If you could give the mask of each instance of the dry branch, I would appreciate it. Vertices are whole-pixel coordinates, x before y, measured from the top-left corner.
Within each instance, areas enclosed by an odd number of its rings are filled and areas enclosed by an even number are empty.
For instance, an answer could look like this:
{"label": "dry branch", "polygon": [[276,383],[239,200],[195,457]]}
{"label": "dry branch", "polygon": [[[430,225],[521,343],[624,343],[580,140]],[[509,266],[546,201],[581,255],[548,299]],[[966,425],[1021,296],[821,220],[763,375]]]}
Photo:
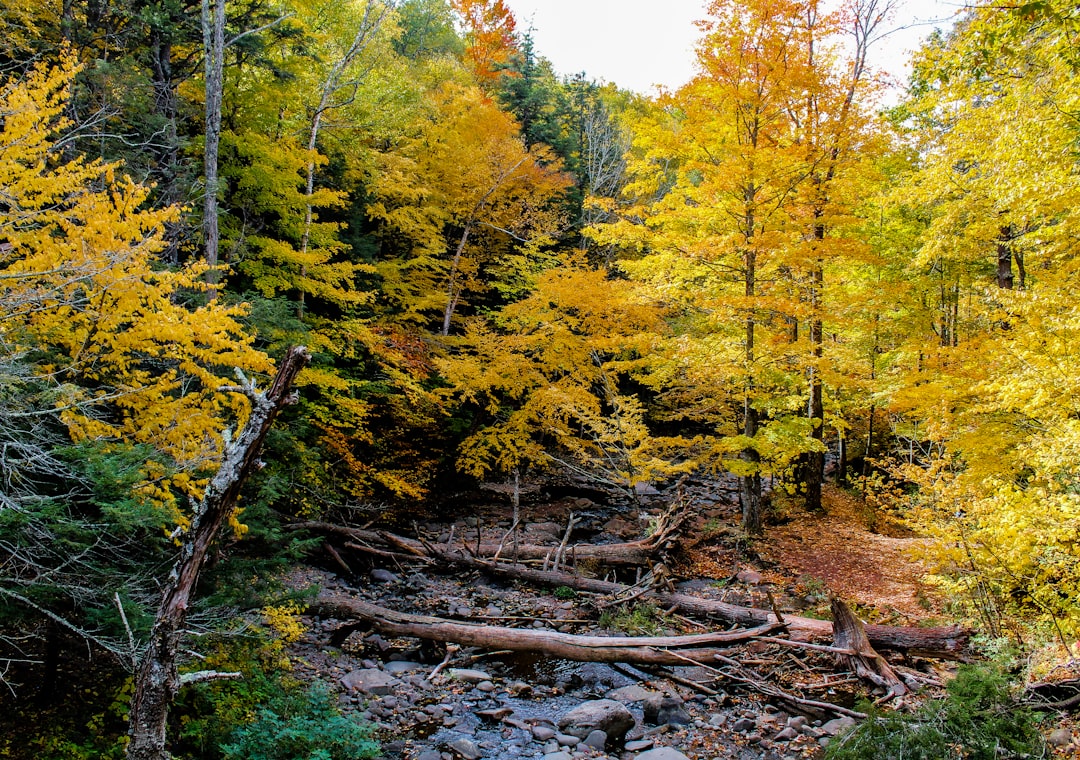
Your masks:
{"label": "dry branch", "polygon": [[[569,534],[561,546],[543,546],[535,544],[519,544],[516,549],[518,558],[541,560],[551,555],[554,549],[564,558],[568,555],[578,560],[594,560],[605,565],[639,567],[645,566],[672,545],[686,518],[686,511],[679,505],[664,513],[657,521],[657,528],[647,539],[614,544],[566,544]],[[407,538],[384,531],[367,530],[314,521],[290,526],[294,530],[308,530],[335,535],[372,546],[392,546],[402,552],[420,557],[431,555],[431,546],[425,542]],[[479,557],[495,557],[503,546],[504,541],[494,542],[478,542],[467,547],[462,543],[458,550],[447,545],[441,551],[448,552],[472,553]]]}
{"label": "dry branch", "polygon": [[251,400],[251,413],[241,432],[225,445],[219,469],[207,486],[197,506],[189,529],[184,535],[179,558],[170,575],[150,635],[150,639],[136,678],[129,714],[129,732],[131,739],[126,750],[127,760],[168,760],[169,754],[166,749],[166,731],[169,708],[181,685],[177,661],[188,612],[200,575],[213,543],[236,503],[243,483],[257,464],[262,443],[280,409],[291,402],[290,389],[296,377],[311,358],[305,347],[294,347],[288,351],[269,390],[259,393],[249,381],[239,388]]}

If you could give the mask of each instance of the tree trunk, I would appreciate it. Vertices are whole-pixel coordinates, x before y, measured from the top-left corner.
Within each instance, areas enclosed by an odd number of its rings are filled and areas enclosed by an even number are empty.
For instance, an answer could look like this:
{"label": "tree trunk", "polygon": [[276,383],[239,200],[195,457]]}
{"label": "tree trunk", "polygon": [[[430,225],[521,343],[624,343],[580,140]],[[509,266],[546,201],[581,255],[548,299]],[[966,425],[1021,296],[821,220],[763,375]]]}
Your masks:
{"label": "tree trunk", "polygon": [[217,293],[218,272],[216,268],[219,262],[218,187],[218,167],[222,112],[224,57],[225,40],[226,0],[201,0],[201,17],[205,59],[204,68],[205,115],[203,230],[205,259],[211,268],[207,273],[210,299],[215,300]]}
{"label": "tree trunk", "polygon": [[677,666],[686,665],[688,660],[708,664],[715,663],[715,655],[724,653],[727,646],[771,633],[783,626],[777,623],[768,623],[754,628],[694,635],[666,637],[618,637],[580,636],[545,630],[511,628],[450,621],[440,618],[398,612],[341,594],[331,594],[320,597],[320,606],[325,613],[341,618],[355,618],[368,623],[379,633],[480,647],[484,649],[537,652],[550,657],[585,662],[614,662]]}
{"label": "tree trunk", "polygon": [[[376,18],[372,19],[373,2],[367,2],[359,26],[350,46],[334,64],[320,88],[320,101],[312,115],[307,146],[309,153],[306,166],[305,193],[305,212],[300,251],[302,260],[306,257],[310,244],[314,216],[312,200],[314,194],[315,168],[314,152],[317,146],[323,118],[326,112],[338,106],[334,101],[334,95],[343,84],[342,79],[345,71],[364,50],[392,8],[392,2],[382,6]],[[305,292],[301,286],[298,296],[297,319],[303,319],[305,304]],[[352,82],[353,94],[347,101],[352,102],[360,82]],[[306,266],[301,268],[301,279],[307,276]]]}
{"label": "tree trunk", "polygon": [[[178,183],[178,168],[181,164],[178,127],[179,107],[172,69],[172,40],[165,28],[173,19],[168,19],[160,24],[152,26],[149,43],[149,58],[154,96],[154,109],[164,122],[159,147],[155,147],[161,205],[177,204],[182,200]],[[180,263],[180,240],[183,224],[178,221],[167,224],[165,235],[168,246],[162,256],[175,267]]]}
{"label": "tree trunk", "polygon": [[[759,468],[760,460],[759,452],[751,446],[747,446],[740,455],[753,471],[740,477],[740,499],[743,530],[750,535],[761,535],[763,526],[762,486]],[[752,307],[745,320],[744,355],[747,376],[743,402],[743,436],[751,441],[758,433],[759,421],[758,411],[753,405],[754,398],[753,369],[756,348],[755,344],[756,316]],[[749,301],[756,295],[756,252],[749,249],[745,253],[744,292]],[[746,223],[749,229],[753,230],[753,213],[748,211]]]}
{"label": "tree trunk", "polygon": [[1012,225],[1006,225],[1001,227],[997,245],[997,286],[1002,289],[1013,289],[1014,285],[1012,240],[1013,236]]}
{"label": "tree trunk", "polygon": [[288,392],[297,375],[311,358],[305,347],[294,347],[287,353],[269,390],[258,394],[250,384],[242,388],[252,401],[251,415],[240,434],[224,448],[222,462],[196,509],[191,526],[183,542],[180,557],[172,571],[151,631],[149,644],[137,675],[129,712],[129,734],[131,739],[126,752],[128,760],[167,760],[170,756],[166,749],[166,728],[169,709],[180,685],[177,663],[188,610],[201,571],[213,542],[234,507],[242,485],[256,463],[260,447],[276,415],[289,401]]}
{"label": "tree trunk", "polygon": [[838,447],[838,460],[836,474],[836,482],[842,485],[846,485],[848,480],[848,446],[847,442],[846,431],[841,430],[839,434]]}
{"label": "tree trunk", "polygon": [[[809,328],[809,335],[812,351],[810,374],[810,390],[807,409],[811,427],[811,439],[818,448],[805,455],[805,485],[804,496],[806,509],[812,512],[822,512],[822,489],[825,461],[824,442],[823,385],[821,367],[823,356],[823,322],[821,316],[824,276],[822,264],[819,259],[812,273],[811,302],[812,317]],[[824,243],[825,228],[819,224],[816,233],[819,246]]]}

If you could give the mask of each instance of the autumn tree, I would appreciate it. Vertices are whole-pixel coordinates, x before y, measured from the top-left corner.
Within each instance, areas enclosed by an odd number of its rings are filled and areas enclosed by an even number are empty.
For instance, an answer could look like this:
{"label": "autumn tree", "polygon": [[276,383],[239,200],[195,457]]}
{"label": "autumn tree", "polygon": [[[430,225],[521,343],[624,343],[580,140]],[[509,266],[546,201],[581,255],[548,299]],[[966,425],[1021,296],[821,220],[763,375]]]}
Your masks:
{"label": "autumn tree", "polygon": [[[713,3],[699,50],[700,74],[665,104],[665,109],[639,129],[626,192],[640,198],[638,207],[622,211],[623,221],[603,227],[596,236],[599,241],[639,247],[648,255],[624,266],[640,280],[679,296],[695,347],[681,346],[671,361],[712,364],[669,374],[673,380],[694,378],[679,394],[686,415],[712,407],[706,414],[724,441],[714,454],[740,475],[744,528],[753,534],[762,530],[762,475],[784,466],[791,453],[778,458],[775,436],[784,420],[794,420],[790,399],[798,387],[768,346],[783,346],[786,325],[771,307],[785,252],[800,239],[790,213],[795,193],[806,172],[789,112],[792,96],[806,87],[810,73],[798,53],[803,9],[797,2],[768,7]],[[702,383],[710,376],[722,386],[710,391]],[[708,405],[701,394],[713,395]],[[762,418],[772,418],[764,430]]]}
{"label": "autumn tree", "polygon": [[913,289],[904,304],[913,326],[892,374],[897,387],[890,397],[908,451],[897,457],[896,473],[920,487],[909,503],[919,522],[940,537],[936,552],[945,579],[990,630],[1000,632],[1003,613],[1033,614],[1065,636],[1076,632],[1078,613],[1072,592],[1080,575],[1071,544],[1076,525],[1072,366],[1068,346],[1074,338],[1075,236],[1078,194],[1074,156],[1078,97],[1074,51],[1075,7],[1049,2],[1020,11],[987,6],[972,9],[949,36],[931,41],[917,60],[912,98],[903,110],[921,161],[894,192],[894,203],[926,210],[925,231],[905,273]]}
{"label": "autumn tree", "polygon": [[660,306],[643,299],[629,281],[610,278],[605,271],[586,268],[581,260],[571,259],[562,267],[542,274],[532,295],[504,308],[491,320],[471,319],[456,353],[438,362],[444,376],[451,384],[448,394],[475,416],[475,431],[460,445],[458,468],[477,478],[558,467],[634,495],[634,486],[667,477],[680,470],[672,461],[679,445],[652,432],[643,402],[625,388],[628,380],[642,373],[663,330]]}
{"label": "autumn tree", "polygon": [[61,155],[59,138],[70,125],[63,116],[77,67],[69,60],[59,67],[38,66],[22,79],[11,79],[0,93],[3,200],[0,205],[3,246],[0,256],[0,351],[9,381],[4,392],[43,406],[15,413],[5,437],[24,429],[23,443],[41,451],[40,467],[58,463],[51,473],[18,465],[30,449],[11,449],[3,468],[15,476],[14,501],[3,503],[0,551],[5,569],[0,591],[6,609],[18,608],[133,659],[133,635],[124,635],[124,617],[139,618],[147,598],[145,564],[161,561],[166,530],[183,529],[189,520],[188,499],[203,491],[207,467],[221,452],[224,419],[247,412],[246,402],[226,390],[230,365],[258,373],[270,369],[268,357],[253,348],[239,321],[244,310],[217,304],[189,308],[188,297],[202,289],[203,265],[168,272],[156,265],[166,222],[175,217],[176,209],[143,210],[148,190],[120,174],[116,165]]}
{"label": "autumn tree", "polygon": [[[860,201],[860,192],[869,186],[860,180],[859,171],[875,150],[867,102],[872,102],[873,84],[868,70],[870,50],[894,4],[888,0],[858,0],[843,7],[837,18],[819,18],[820,9],[811,3],[804,9],[807,33],[802,54],[813,77],[796,117],[807,153],[808,175],[801,192],[810,228],[805,236],[811,241],[806,254],[809,355],[807,364],[809,393],[808,410],[815,445],[805,454],[804,484],[806,505],[811,510],[821,510],[821,491],[825,460],[824,434],[825,428],[825,320],[829,310],[825,278],[827,266],[858,258],[860,244],[843,230]],[[838,53],[826,46],[842,32],[847,32],[851,54],[836,64],[829,59]]]}
{"label": "autumn tree", "polygon": [[496,81],[517,50],[518,46],[515,17],[503,0],[451,0],[451,4],[460,17],[465,28],[467,39],[465,59],[480,85],[490,85]]}
{"label": "autumn tree", "polygon": [[454,14],[448,0],[405,0],[398,5],[399,27],[400,31],[395,43],[395,51],[403,57],[415,60],[442,54],[464,55],[464,43],[455,30],[454,25]]}
{"label": "autumn tree", "polygon": [[556,202],[568,183],[544,146],[525,147],[515,121],[475,88],[446,83],[431,95],[430,110],[395,152],[383,155],[383,169],[375,179],[370,214],[385,225],[385,237],[403,241],[401,255],[377,265],[383,277],[384,298],[393,299],[406,317],[424,320],[435,310],[439,315],[438,333],[449,336],[456,312],[469,298],[492,291],[519,292],[545,249],[564,224]]}

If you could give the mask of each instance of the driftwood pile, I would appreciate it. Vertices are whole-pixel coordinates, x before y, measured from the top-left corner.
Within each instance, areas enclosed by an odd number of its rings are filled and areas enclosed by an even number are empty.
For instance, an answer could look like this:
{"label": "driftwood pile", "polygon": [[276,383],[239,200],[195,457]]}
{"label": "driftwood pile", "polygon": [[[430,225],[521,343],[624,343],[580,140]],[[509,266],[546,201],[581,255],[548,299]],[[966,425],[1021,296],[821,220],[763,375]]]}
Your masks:
{"label": "driftwood pile", "polygon": [[[343,550],[442,567],[469,569],[497,577],[520,580],[539,587],[567,587],[590,595],[597,610],[639,599],[648,599],[672,613],[705,622],[701,627],[719,629],[694,635],[609,637],[567,634],[550,630],[502,627],[399,612],[342,594],[324,594],[319,601],[321,614],[352,621],[338,630],[338,643],[356,629],[373,629],[381,633],[497,650],[528,651],[559,659],[627,664],[643,668],[692,665],[704,668],[719,680],[726,680],[801,708],[861,717],[856,711],[789,693],[748,665],[754,659],[742,656],[748,644],[833,655],[836,669],[847,671],[885,694],[882,699],[902,696],[917,682],[929,681],[911,669],[892,666],[877,650],[886,650],[916,656],[953,660],[967,658],[968,632],[956,627],[925,628],[864,625],[840,599],[832,599],[833,622],[785,614],[776,608],[770,610],[740,606],[675,591],[663,561],[676,545],[687,515],[684,509],[669,509],[648,538],[627,543],[569,545],[570,528],[558,546],[538,546],[510,541],[512,530],[499,542],[467,541],[435,543],[385,532],[308,522],[294,527],[336,538]],[[587,577],[570,569],[585,559],[588,565],[649,568],[634,585]],[[347,570],[343,554],[328,541],[326,547],[337,563]],[[695,682],[684,684],[711,693],[707,685]]]}

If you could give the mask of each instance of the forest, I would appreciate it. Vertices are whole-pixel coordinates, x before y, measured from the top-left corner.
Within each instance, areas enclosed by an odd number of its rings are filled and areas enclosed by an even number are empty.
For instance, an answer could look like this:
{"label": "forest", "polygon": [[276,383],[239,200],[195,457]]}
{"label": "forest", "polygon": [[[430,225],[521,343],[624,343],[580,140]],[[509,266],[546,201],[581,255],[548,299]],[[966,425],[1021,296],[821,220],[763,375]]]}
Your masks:
{"label": "forest", "polygon": [[[408,555],[468,564],[424,537],[418,523],[457,516],[475,526],[471,562],[485,562],[471,493],[500,494],[506,532],[493,555],[526,556],[517,534],[531,493],[587,495],[632,522],[649,499],[687,510],[662,513],[631,548],[652,552],[678,531],[727,541],[746,563],[783,526],[819,540],[810,524],[840,493],[867,526],[916,535],[923,583],[942,603],[930,626],[957,626],[972,636],[967,659],[1000,664],[1009,700],[1037,683],[1064,709],[1043,720],[1045,733],[1080,702],[1080,418],[1080,112],[1080,8],[1065,0],[970,4],[916,53],[903,95],[891,106],[874,50],[896,4],[890,0],[711,0],[704,7],[691,82],[647,96],[556,69],[501,0],[0,0],[0,700],[4,714],[0,758],[347,758],[395,755],[387,734],[341,716],[333,692],[298,678],[286,652],[320,606],[359,615],[355,604],[299,592],[281,579],[309,563],[344,572]],[[909,757],[1046,757],[999,738],[997,755],[953,739]],[[554,583],[554,599],[611,591],[568,577],[518,576],[530,588]],[[687,496],[719,485],[732,509],[718,520]],[[328,746],[255,746],[276,729]],[[557,553],[529,572],[557,572],[575,521],[572,513]],[[747,600],[785,621],[771,594]],[[862,709],[867,726],[900,728]]]}

